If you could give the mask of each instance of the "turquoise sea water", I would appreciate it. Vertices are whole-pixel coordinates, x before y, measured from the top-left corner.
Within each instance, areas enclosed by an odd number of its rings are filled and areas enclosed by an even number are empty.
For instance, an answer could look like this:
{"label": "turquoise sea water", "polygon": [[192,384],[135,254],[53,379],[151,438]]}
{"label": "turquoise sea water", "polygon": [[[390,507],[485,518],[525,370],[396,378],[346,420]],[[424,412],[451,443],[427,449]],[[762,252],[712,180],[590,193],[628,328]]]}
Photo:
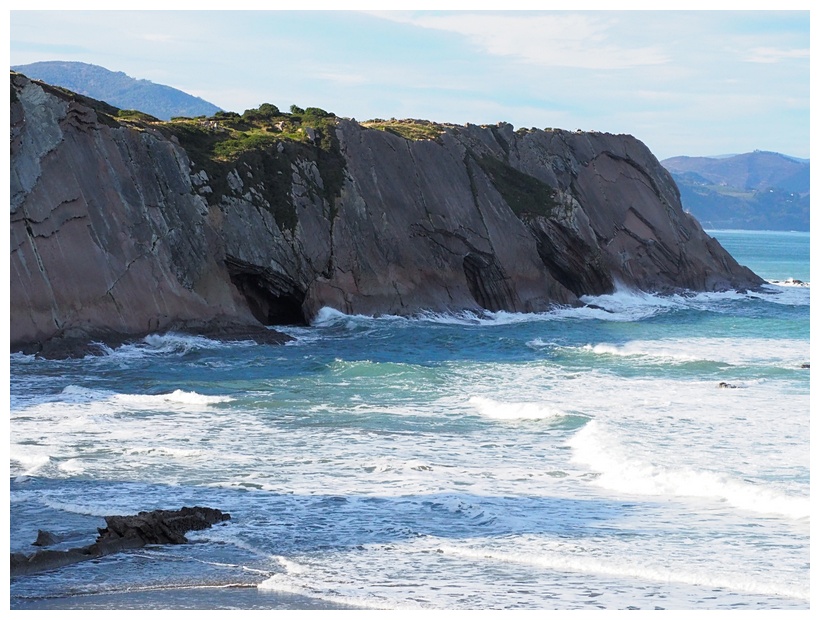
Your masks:
{"label": "turquoise sea water", "polygon": [[11,581],[11,608],[172,607],[321,607],[505,609],[809,609],[809,369],[809,252],[808,234],[711,231],[734,256],[771,282],[761,291],[661,297],[626,291],[588,300],[600,308],[558,308],[546,314],[432,315],[414,318],[346,316],[326,308],[312,327],[284,329],[297,339],[285,347],[230,344],[183,336],[158,336],[84,360],[44,361],[17,354],[11,356],[10,484],[11,550],[30,552],[39,528],[57,533],[66,547],[91,543],[104,515],[204,504],[232,513],[230,523],[188,536],[196,544],[147,548]]}

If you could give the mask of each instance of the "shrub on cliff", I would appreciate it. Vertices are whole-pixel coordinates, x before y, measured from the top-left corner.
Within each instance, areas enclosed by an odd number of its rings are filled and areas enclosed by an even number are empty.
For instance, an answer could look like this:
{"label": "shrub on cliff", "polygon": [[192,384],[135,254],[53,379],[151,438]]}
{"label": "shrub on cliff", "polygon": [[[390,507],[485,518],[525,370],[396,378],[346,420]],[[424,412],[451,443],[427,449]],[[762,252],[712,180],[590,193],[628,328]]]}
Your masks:
{"label": "shrub on cliff", "polygon": [[282,114],[277,106],[269,103],[263,103],[258,108],[245,110],[241,117],[248,122],[257,122],[268,121],[281,116]]}

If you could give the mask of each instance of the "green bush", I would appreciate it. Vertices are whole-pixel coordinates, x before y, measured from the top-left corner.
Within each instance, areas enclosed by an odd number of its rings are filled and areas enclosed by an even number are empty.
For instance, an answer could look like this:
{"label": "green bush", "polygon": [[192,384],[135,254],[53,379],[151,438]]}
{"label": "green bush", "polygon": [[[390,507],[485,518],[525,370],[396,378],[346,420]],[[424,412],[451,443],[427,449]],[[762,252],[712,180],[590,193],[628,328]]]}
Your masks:
{"label": "green bush", "polygon": [[277,106],[267,103],[263,103],[258,108],[245,110],[245,112],[241,115],[244,120],[252,122],[259,122],[273,119],[282,115]]}
{"label": "green bush", "polygon": [[332,112],[328,112],[320,108],[316,107],[307,107],[302,113],[307,116],[310,116],[316,118],[321,118],[336,117]]}
{"label": "green bush", "polygon": [[123,109],[117,111],[116,115],[118,119],[131,120],[146,122],[161,122],[159,119],[151,115],[135,110],[121,110]]}

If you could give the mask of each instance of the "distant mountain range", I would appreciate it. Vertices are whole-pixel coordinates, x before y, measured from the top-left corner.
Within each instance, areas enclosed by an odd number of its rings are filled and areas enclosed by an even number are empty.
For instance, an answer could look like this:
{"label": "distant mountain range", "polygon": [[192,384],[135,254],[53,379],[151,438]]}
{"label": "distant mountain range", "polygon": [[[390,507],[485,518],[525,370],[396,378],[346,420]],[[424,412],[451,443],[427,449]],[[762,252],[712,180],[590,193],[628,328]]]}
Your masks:
{"label": "distant mountain range", "polygon": [[65,88],[75,92],[107,103],[121,109],[138,110],[162,120],[168,120],[176,116],[196,117],[201,115],[210,116],[221,110],[220,108],[200,98],[171,87],[154,83],[148,80],[131,78],[123,72],[115,72],[96,65],[79,62],[55,61],[47,61],[23,65],[12,66],[11,69],[30,78]]}
{"label": "distant mountain range", "polygon": [[810,161],[766,151],[755,151],[738,155],[714,157],[673,157],[660,162],[671,173],[680,190],[683,207],[697,218],[705,228],[720,229],[779,230],[809,231],[810,215]]}

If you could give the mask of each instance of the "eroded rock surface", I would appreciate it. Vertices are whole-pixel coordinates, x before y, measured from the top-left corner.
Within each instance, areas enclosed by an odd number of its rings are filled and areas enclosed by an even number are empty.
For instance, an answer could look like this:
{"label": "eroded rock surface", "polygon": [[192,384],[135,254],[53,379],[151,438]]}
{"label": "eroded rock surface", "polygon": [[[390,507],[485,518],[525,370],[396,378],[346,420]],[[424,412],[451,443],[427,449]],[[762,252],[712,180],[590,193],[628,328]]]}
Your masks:
{"label": "eroded rock surface", "polygon": [[111,340],[195,324],[214,333],[229,324],[235,330],[311,320],[325,305],[347,313],[410,315],[422,311],[501,310],[525,312],[544,310],[555,304],[577,304],[579,296],[606,294],[620,286],[666,293],[755,287],[763,281],[738,263],[681,208],[677,186],[649,150],[633,136],[546,130],[514,130],[512,126],[444,126],[436,139],[413,140],[338,118],[329,136],[311,128],[304,142],[285,140],[220,161],[188,150],[168,126],[132,125],[115,120],[105,108],[12,73],[11,139],[11,349],[45,350],[53,340]]}
{"label": "eroded rock surface", "polygon": [[[203,530],[230,519],[230,515],[214,508],[198,507],[184,507],[178,510],[160,510],[141,512],[136,515],[105,517],[106,527],[100,529],[96,541],[91,545],[63,550],[42,549],[32,554],[11,553],[10,573],[12,577],[49,570],[131,549],[139,548],[151,544],[182,544],[187,542],[185,534],[190,531]],[[55,542],[55,538],[51,533],[39,531],[35,546],[49,546]]]}

